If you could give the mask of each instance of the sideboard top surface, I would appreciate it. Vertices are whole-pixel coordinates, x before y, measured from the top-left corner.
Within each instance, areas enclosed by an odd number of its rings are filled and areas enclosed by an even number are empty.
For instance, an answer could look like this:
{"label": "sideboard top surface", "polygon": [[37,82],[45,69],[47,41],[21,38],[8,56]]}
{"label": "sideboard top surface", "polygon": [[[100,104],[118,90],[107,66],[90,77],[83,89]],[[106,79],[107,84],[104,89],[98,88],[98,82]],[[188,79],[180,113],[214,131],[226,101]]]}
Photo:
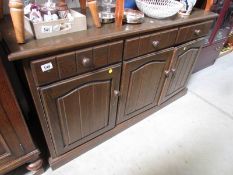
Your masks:
{"label": "sideboard top surface", "polygon": [[63,35],[59,36],[36,40],[33,37],[33,36],[26,32],[26,44],[17,44],[10,16],[6,16],[0,23],[0,31],[2,32],[2,36],[5,42],[4,43],[8,51],[8,58],[10,61],[19,60],[30,58],[34,58],[40,56],[48,56],[46,55],[77,49],[89,45],[102,42],[102,43],[107,42],[111,40],[115,40],[143,33],[157,31],[163,29],[187,24],[191,24],[197,22],[209,20],[216,18],[217,14],[210,12],[206,12],[202,10],[198,9],[194,9],[191,15],[187,17],[182,17],[178,15],[167,19],[161,20],[154,19],[146,17],[144,23],[136,25],[132,25],[126,24],[119,28],[116,28],[114,24],[108,24],[104,25],[100,28],[95,28],[92,23],[91,18],[87,15],[88,30]]}

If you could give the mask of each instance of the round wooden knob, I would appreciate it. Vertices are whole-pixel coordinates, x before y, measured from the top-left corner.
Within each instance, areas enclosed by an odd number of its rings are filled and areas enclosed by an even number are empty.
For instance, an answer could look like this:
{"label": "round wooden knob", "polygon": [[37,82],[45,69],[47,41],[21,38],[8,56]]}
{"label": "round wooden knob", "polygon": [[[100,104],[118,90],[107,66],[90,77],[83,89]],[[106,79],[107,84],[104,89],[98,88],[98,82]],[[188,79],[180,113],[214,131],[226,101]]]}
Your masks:
{"label": "round wooden knob", "polygon": [[92,64],[92,62],[90,58],[88,58],[84,57],[82,60],[82,65],[85,67],[90,67]]}
{"label": "round wooden knob", "polygon": [[165,70],[164,73],[166,77],[168,77],[170,73],[170,71],[169,70]]}
{"label": "round wooden knob", "polygon": [[171,69],[172,75],[175,75],[176,69],[172,68],[174,69]]}
{"label": "round wooden knob", "polygon": [[120,97],[120,91],[116,90],[114,90],[114,95],[118,97],[119,95]]}
{"label": "round wooden knob", "polygon": [[201,32],[201,30],[197,29],[194,31],[196,35],[199,35]]}
{"label": "round wooden knob", "polygon": [[153,41],[152,44],[155,48],[159,45],[159,41]]}

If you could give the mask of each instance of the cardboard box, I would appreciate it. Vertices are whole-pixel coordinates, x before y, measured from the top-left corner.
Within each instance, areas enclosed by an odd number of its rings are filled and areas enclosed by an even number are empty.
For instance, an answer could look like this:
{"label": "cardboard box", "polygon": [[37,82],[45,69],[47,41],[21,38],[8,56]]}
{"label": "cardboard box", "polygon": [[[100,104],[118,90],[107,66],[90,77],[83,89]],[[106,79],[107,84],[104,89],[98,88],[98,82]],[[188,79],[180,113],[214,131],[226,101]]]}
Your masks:
{"label": "cardboard box", "polygon": [[64,19],[59,19],[55,21],[43,22],[34,23],[31,21],[29,19],[26,15],[25,18],[25,29],[30,33],[37,39],[40,39],[49,37],[56,36],[69,33],[85,30],[87,30],[87,27],[86,16],[76,11],[72,10],[70,10],[70,12],[74,18],[74,20]]}

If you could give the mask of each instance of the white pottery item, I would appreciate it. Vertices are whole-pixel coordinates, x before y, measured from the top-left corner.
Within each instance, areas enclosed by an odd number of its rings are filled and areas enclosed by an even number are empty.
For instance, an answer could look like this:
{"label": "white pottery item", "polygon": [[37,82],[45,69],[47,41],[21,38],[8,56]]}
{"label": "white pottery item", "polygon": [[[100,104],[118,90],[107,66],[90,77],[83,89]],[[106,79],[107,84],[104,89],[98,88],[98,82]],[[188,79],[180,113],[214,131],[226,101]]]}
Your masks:
{"label": "white pottery item", "polygon": [[179,14],[186,16],[190,15],[194,6],[195,6],[197,0],[181,0],[179,1],[183,4],[183,8],[180,10]]}

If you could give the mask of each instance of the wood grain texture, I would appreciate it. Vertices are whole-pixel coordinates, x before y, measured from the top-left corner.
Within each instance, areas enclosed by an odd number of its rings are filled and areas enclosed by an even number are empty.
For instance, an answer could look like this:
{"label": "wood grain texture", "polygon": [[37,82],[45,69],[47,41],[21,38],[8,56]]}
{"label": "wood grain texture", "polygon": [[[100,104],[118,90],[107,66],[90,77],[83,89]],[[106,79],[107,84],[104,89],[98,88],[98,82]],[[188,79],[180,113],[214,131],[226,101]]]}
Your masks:
{"label": "wood grain texture", "polygon": [[119,89],[120,74],[121,68],[118,64],[110,68],[114,71],[110,75],[107,69],[100,70],[80,77],[76,77],[54,84],[40,88],[43,105],[46,115],[46,121],[47,119],[54,143],[56,151],[56,155],[60,155],[78,146],[112,128],[115,126],[117,102],[118,98],[114,96],[113,91]]}
{"label": "wood grain texture", "polygon": [[[153,52],[166,48],[173,46],[175,43],[176,38],[177,36],[178,28],[175,28],[170,30],[154,33],[152,33],[149,38],[144,44],[140,43],[140,48],[145,48],[145,50],[141,50],[141,53],[139,50],[140,55],[147,53]],[[153,45],[153,42],[158,42],[158,45],[156,46]]]}
{"label": "wood grain texture", "polygon": [[88,26],[88,30],[60,36],[43,39],[39,40],[35,40],[32,36],[27,33],[26,36],[26,43],[22,45],[18,45],[16,41],[14,32],[10,21],[7,17],[2,21],[0,23],[0,30],[4,35],[4,39],[9,50],[8,59],[12,61],[21,59],[34,58],[40,56],[44,56],[47,54],[57,54],[75,50],[76,49],[93,44],[102,43],[111,41],[125,37],[132,37],[136,35],[144,34],[147,32],[155,32],[159,30],[169,28],[176,27],[188,24],[193,24],[199,22],[213,19],[217,17],[217,14],[211,12],[207,12],[207,13],[202,10],[194,9],[192,13],[189,17],[183,18],[177,15],[171,18],[166,19],[162,20],[158,20],[146,17],[145,18],[145,22],[139,25],[124,25],[120,28],[116,28],[114,24],[103,25],[100,29],[96,29],[92,24],[92,23],[87,12],[88,20],[87,19]]}
{"label": "wood grain texture", "polygon": [[137,123],[154,113],[163,108],[177,99],[183,96],[187,93],[187,89],[184,89],[159,106],[157,106],[137,115],[137,116],[130,119],[118,125],[114,128],[102,134],[78,147],[65,154],[55,158],[50,158],[49,160],[49,164],[50,164],[52,169],[54,170],[58,168],[67,163],[78,156],[82,155],[84,153],[100,144],[116,135],[121,132]]}
{"label": "wood grain texture", "polygon": [[25,43],[25,37],[24,20],[24,4],[22,0],[9,0],[9,4],[10,12],[11,17],[14,28],[16,39],[19,44]]}
{"label": "wood grain texture", "polygon": [[211,21],[208,21],[201,23],[191,25],[180,28],[176,41],[176,44],[182,44],[182,43],[190,41],[204,36],[208,34],[210,29],[213,24],[213,23],[212,19]]}
{"label": "wood grain texture", "polygon": [[[160,32],[153,33],[148,35],[142,35],[139,37],[132,38],[125,41],[124,58],[124,60],[127,60],[135,57],[153,52],[166,48],[170,47],[174,45],[176,40],[178,29],[176,28],[174,29],[168,30]],[[155,42],[158,44],[156,46],[152,44]]]}
{"label": "wood grain texture", "polygon": [[92,83],[74,90],[63,96],[59,97],[57,101],[58,105],[59,114],[61,122],[62,131],[63,135],[65,146],[68,146],[73,143],[107,126],[108,122],[109,106],[110,86],[110,82],[109,81],[105,82]]}
{"label": "wood grain texture", "polygon": [[57,62],[57,66],[59,74],[59,78],[62,79],[70,77],[76,75],[77,70],[76,61],[76,53],[74,52],[69,52],[71,53],[67,53],[60,55],[59,54],[56,58]]}
{"label": "wood grain texture", "polygon": [[124,62],[123,67],[122,79],[121,88],[121,95],[119,101],[118,113],[118,117],[117,122],[118,124],[132,117],[157,105],[160,94],[163,84],[165,80],[165,76],[164,71],[168,68],[170,60],[172,57],[173,49],[168,50],[158,53],[154,53],[150,54],[128,61]]}
{"label": "wood grain texture", "polygon": [[[34,80],[35,80],[37,85],[40,85],[47,84],[47,83],[59,80],[59,73],[57,65],[56,57],[50,57],[42,60],[38,60],[34,61],[31,62],[31,66],[33,74]],[[51,64],[53,68],[47,71],[43,71],[41,67],[42,66],[46,64]],[[61,69],[60,73],[62,71]]]}
{"label": "wood grain texture", "polygon": [[[184,94],[186,91],[186,84],[192,68],[196,59],[196,54],[201,46],[203,41],[196,41],[180,46],[176,46],[177,33],[182,29],[192,24],[193,28],[215,18],[215,14],[194,10],[191,16],[184,18],[176,16],[171,19],[157,20],[146,18],[145,24],[137,25],[124,25],[118,29],[114,28],[111,24],[105,25],[100,29],[91,28],[87,31],[73,33],[71,38],[68,34],[65,39],[69,40],[69,44],[61,44],[63,36],[59,36],[58,44],[52,47],[58,50],[49,50],[49,56],[44,50],[31,60],[29,55],[24,55],[23,64],[29,85],[46,139],[51,156],[51,166],[56,167],[79,155],[92,147],[98,143],[114,134],[114,130],[126,122],[131,123],[138,121],[137,116],[146,116],[150,111],[154,111],[178,94]],[[54,61],[54,70],[42,74],[36,72],[33,63],[40,63],[38,67],[47,62],[46,59]],[[41,84],[35,78],[41,77],[50,78],[45,74],[49,74],[53,71],[55,72],[48,81]],[[44,40],[38,40],[36,41],[39,46],[44,42],[51,45],[58,37],[54,37],[53,41],[48,38]],[[154,52],[174,45],[177,47]],[[159,41],[157,45],[152,46],[152,41]],[[127,60],[122,60],[123,53],[125,55]],[[28,49],[30,55],[32,50]]]}
{"label": "wood grain texture", "polygon": [[0,19],[2,19],[4,14],[3,9],[3,1],[5,0],[0,0]]}
{"label": "wood grain texture", "polygon": [[[116,63],[118,63],[122,60],[123,46],[123,41],[118,41],[100,45],[79,50],[75,52],[70,52],[62,54],[57,55],[53,57],[49,57],[37,60],[31,62],[31,66],[33,74],[34,79],[36,82],[37,86],[45,85],[56,81],[61,80],[90,71],[106,66]],[[41,66],[46,64],[51,64],[53,68],[47,71],[43,71]],[[84,62],[84,60],[88,60],[88,63]]]}
{"label": "wood grain texture", "polygon": [[[4,136],[0,135],[0,161],[2,161],[6,159],[11,156],[13,156],[10,154],[12,154],[10,149],[3,137]],[[1,112],[3,112],[1,108],[0,106]]]}
{"label": "wood grain texture", "polygon": [[140,37],[135,37],[133,38],[128,39],[125,41],[124,50],[124,60],[125,60],[137,57],[138,55],[139,57],[139,43]]}
{"label": "wood grain texture", "polygon": [[1,166],[0,173],[3,174],[7,173],[18,167],[19,167],[24,164],[27,163],[29,163],[33,161],[37,160],[40,154],[40,151],[37,149],[33,151],[21,156],[18,158],[8,162],[2,165]]}
{"label": "wood grain texture", "polygon": [[[24,161],[23,157],[28,154],[31,154],[30,158],[34,160],[34,158],[38,157],[38,150],[36,149],[26,124],[24,120],[20,109],[15,96],[4,67],[2,61],[2,53],[0,50],[0,174],[3,174],[25,163],[30,160]],[[35,151],[37,152],[34,156],[33,152]]]}
{"label": "wood grain texture", "polygon": [[198,57],[194,68],[193,73],[197,72],[205,68],[214,64],[216,60],[219,56],[220,52],[223,47],[225,43],[226,39],[224,39],[224,40],[212,45],[203,47],[201,51],[199,56]]}
{"label": "wood grain texture", "polygon": [[162,92],[159,102],[159,104],[160,104],[168,99],[177,93],[185,88],[186,88],[187,83],[190,76],[194,67],[195,62],[201,50],[201,46],[202,46],[204,42],[204,38],[182,45],[175,49],[175,53],[172,59],[171,64],[169,70],[170,73],[168,78],[167,78],[164,86]]}

